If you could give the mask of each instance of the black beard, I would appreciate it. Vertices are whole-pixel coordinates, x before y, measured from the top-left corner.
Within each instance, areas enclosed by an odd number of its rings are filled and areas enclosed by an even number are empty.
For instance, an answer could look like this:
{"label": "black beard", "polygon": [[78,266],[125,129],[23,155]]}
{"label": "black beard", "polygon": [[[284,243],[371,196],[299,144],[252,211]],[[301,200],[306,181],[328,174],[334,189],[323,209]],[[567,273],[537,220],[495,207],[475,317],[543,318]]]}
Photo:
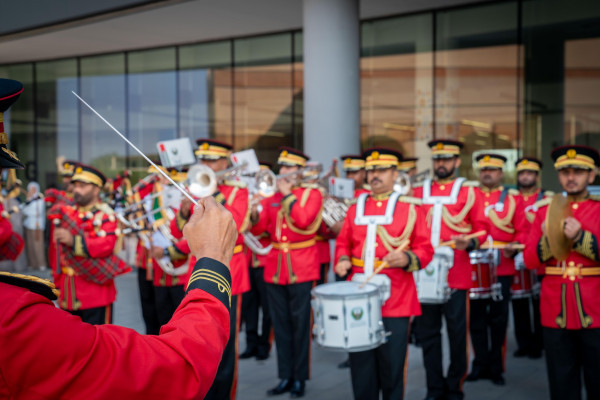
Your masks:
{"label": "black beard", "polygon": [[532,184],[527,184],[527,185],[519,183],[517,184],[518,188],[526,189],[530,189],[534,187],[535,187],[536,183],[534,182],[530,183]]}
{"label": "black beard", "polygon": [[[439,179],[445,179],[450,177],[454,175],[455,169],[453,169],[449,171],[447,171],[446,174],[445,174],[439,170],[443,170],[442,169],[442,168],[438,168],[435,172],[436,177]],[[443,169],[444,171],[445,169],[445,168]]]}

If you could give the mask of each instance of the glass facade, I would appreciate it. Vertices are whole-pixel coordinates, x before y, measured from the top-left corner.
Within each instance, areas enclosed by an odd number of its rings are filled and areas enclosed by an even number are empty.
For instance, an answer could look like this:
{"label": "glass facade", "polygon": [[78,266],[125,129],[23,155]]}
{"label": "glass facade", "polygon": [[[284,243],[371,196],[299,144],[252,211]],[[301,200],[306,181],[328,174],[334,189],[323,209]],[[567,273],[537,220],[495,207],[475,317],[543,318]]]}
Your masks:
{"label": "glass facade", "polygon": [[[426,143],[433,138],[447,137],[460,140],[466,145],[460,174],[474,179],[473,160],[478,151],[499,150],[513,162],[520,155],[538,156],[550,167],[549,150],[563,143],[578,143],[600,148],[600,3],[593,0],[522,0],[495,2],[361,22],[361,147],[384,145],[398,147],[406,156],[419,157],[420,171],[431,168]],[[147,164],[94,115],[78,105],[70,90],[76,91],[149,156],[157,159],[156,142],[181,137],[195,139],[206,137],[232,142],[236,150],[255,148],[259,158],[274,162],[278,146],[287,145],[303,148],[303,71],[302,32],[297,31],[96,56],[0,66],[0,76],[21,80],[27,89],[5,118],[11,145],[29,167],[18,176],[26,180],[37,179],[43,187],[56,182],[56,159],[62,157],[75,159],[98,166],[110,177],[127,168],[142,175]],[[556,189],[555,173],[548,167],[542,181],[547,188]],[[515,181],[510,162],[506,172],[508,184]]]}

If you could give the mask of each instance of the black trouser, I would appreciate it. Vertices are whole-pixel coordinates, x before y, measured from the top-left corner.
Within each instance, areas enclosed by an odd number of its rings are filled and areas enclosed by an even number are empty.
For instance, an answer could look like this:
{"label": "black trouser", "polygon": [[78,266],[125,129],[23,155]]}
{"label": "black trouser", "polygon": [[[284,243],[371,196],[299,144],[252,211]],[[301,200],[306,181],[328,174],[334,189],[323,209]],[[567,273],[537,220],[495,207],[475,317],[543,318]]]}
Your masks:
{"label": "black trouser", "polygon": [[[470,322],[470,327],[471,339],[474,351],[474,358],[471,371],[481,373],[482,371],[487,372],[494,378],[500,377],[504,371],[504,350],[508,320],[510,296],[510,288],[512,284],[513,276],[500,276],[498,279],[502,286],[502,300],[496,301],[490,299],[472,300],[470,310],[471,315]],[[488,334],[490,339],[488,342]]]}
{"label": "black trouser", "polygon": [[[416,319],[416,337],[422,348],[427,384],[427,395],[433,397],[442,397],[446,394],[449,399],[460,399],[464,397],[462,390],[462,384],[467,372],[468,345],[467,332],[467,327],[469,316],[468,290],[454,290],[447,303],[441,304],[421,304],[422,315]],[[445,379],[442,363],[442,317],[445,317],[450,347],[450,363],[447,374]]]}
{"label": "black trouser", "polygon": [[[237,332],[239,328],[238,321],[238,308],[241,308],[241,297],[238,295],[231,295],[230,323],[230,335],[219,365],[215,379],[204,399],[207,400],[215,400],[234,399],[236,394],[237,384],[236,369],[237,371]],[[200,353],[197,357],[203,357]]]}
{"label": "black trouser", "polygon": [[277,349],[278,375],[280,379],[290,379],[302,381],[307,380],[310,374],[310,364],[311,314],[310,300],[313,281],[287,285],[266,284],[269,301],[269,305],[273,322]]}
{"label": "black trouser", "polygon": [[170,286],[172,287],[162,286],[154,286],[154,291],[158,321],[160,326],[164,325],[169,322],[175,311],[185,296],[185,291],[183,285]]}
{"label": "black trouser", "polygon": [[[513,315],[515,336],[519,350],[532,354],[539,353],[543,348],[543,343],[539,307],[539,295],[534,295],[527,297],[518,299],[512,298]],[[541,276],[537,278],[541,281]]]}
{"label": "black trouser", "polygon": [[318,281],[317,279],[316,285],[327,283],[328,274],[330,265],[330,263],[321,263],[320,266],[320,277]]}
{"label": "black trouser", "polygon": [[543,327],[543,337],[550,390],[551,400],[582,400],[582,387],[581,383],[582,373],[588,400],[600,399],[600,329],[584,329],[576,330],[558,329]]}
{"label": "black trouser", "polygon": [[[271,336],[272,324],[266,291],[267,291],[263,277],[264,267],[250,268],[249,274],[251,287],[250,291],[244,293],[242,303],[242,318],[245,324],[246,338],[246,348],[250,351],[255,351],[260,355],[268,355],[271,347]],[[262,309],[262,323],[259,335],[259,309]]]}
{"label": "black trouser", "polygon": [[350,353],[350,366],[353,391],[355,400],[365,400],[378,399],[381,391],[384,400],[391,399],[397,400],[403,398],[404,390],[404,372],[408,343],[409,317],[400,317],[398,318],[382,318],[385,330],[391,332],[386,343],[372,350]]}
{"label": "black trouser", "polygon": [[141,303],[142,313],[146,329],[146,334],[157,335],[159,334],[160,326],[156,305],[153,282],[146,279],[147,270],[140,268],[137,269],[139,291]]}
{"label": "black trouser", "polygon": [[112,303],[110,305],[80,310],[73,311],[69,311],[72,315],[79,316],[82,320],[84,322],[94,325],[112,324]]}
{"label": "black trouser", "polygon": [[532,346],[532,353],[540,353],[544,349],[543,338],[543,333],[541,323],[540,303],[540,299],[539,295],[532,297],[533,311],[533,323]]}

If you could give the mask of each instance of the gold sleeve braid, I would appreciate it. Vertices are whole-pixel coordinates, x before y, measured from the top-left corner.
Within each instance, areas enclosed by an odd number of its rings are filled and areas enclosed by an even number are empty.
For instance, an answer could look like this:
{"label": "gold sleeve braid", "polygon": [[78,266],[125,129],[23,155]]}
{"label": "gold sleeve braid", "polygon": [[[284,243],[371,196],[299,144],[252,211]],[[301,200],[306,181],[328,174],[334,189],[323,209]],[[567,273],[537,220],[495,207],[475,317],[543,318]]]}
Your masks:
{"label": "gold sleeve braid", "polygon": [[573,249],[577,252],[586,257],[594,261],[599,261],[598,247],[598,243],[597,239],[595,235],[588,231],[583,231],[581,238],[575,243]]}
{"label": "gold sleeve braid", "polygon": [[[442,219],[445,224],[451,229],[457,232],[464,233],[469,233],[472,229],[471,225],[467,225],[463,227],[458,226],[465,218],[473,206],[475,202],[475,195],[473,187],[469,187],[468,190],[467,201],[465,205],[461,211],[456,215],[452,216],[446,207],[443,207],[442,212]],[[432,207],[430,211],[433,209]]]}
{"label": "gold sleeve braid", "polygon": [[409,258],[409,264],[405,267],[403,269],[408,272],[410,272],[417,271],[421,269],[420,261],[416,255],[411,251],[407,251],[405,252]]}
{"label": "gold sleeve braid", "polygon": [[514,228],[510,226],[513,217],[515,212],[516,204],[514,197],[511,194],[508,198],[508,210],[507,214],[503,219],[499,218],[496,212],[493,208],[489,210],[489,218],[494,225],[499,229],[510,234],[514,234]]}
{"label": "gold sleeve braid", "polygon": [[73,250],[73,254],[76,256],[83,257],[87,257],[89,256],[85,248],[85,246],[83,236],[79,235],[74,236]]}
{"label": "gold sleeve braid", "polygon": [[539,261],[543,263],[546,262],[553,257],[551,252],[550,247],[547,236],[543,235],[540,239],[537,249]]}
{"label": "gold sleeve braid", "polygon": [[179,209],[176,215],[176,222],[177,226],[180,231],[183,231],[183,228],[187,222],[187,219],[184,218],[181,213],[181,209],[180,211]]}
{"label": "gold sleeve braid", "polygon": [[394,237],[389,234],[385,228],[381,225],[377,225],[377,235],[381,240],[385,247],[388,252],[393,252],[395,248],[399,247],[402,243],[404,241],[410,237],[414,228],[416,221],[417,217],[417,213],[414,204],[410,204],[407,218],[405,227],[402,233],[398,237]]}
{"label": "gold sleeve braid", "polygon": [[181,253],[177,247],[173,245],[172,245],[167,248],[168,249],[169,257],[172,260],[180,260],[185,259],[189,256],[188,255]]}
{"label": "gold sleeve braid", "polygon": [[[315,233],[319,228],[321,224],[322,220],[322,211],[323,209],[322,204],[317,216],[313,222],[304,230],[296,227],[290,215],[290,208],[293,202],[296,201],[296,196],[292,194],[282,202],[282,206],[278,213],[278,225],[281,220],[280,216],[283,216],[290,230],[296,233],[304,235],[311,235]],[[303,207],[306,203],[309,196],[309,192],[313,189],[306,189],[304,192],[300,201],[300,207]]]}

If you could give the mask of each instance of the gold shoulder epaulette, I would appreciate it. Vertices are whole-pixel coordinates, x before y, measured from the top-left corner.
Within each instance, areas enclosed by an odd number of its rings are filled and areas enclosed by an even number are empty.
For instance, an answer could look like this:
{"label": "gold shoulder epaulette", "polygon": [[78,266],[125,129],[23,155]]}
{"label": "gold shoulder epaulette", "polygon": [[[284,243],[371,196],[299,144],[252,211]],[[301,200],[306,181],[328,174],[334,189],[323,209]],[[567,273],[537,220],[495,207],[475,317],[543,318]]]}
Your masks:
{"label": "gold shoulder epaulette", "polygon": [[315,183],[304,183],[300,184],[300,187],[310,189],[318,189],[319,187],[319,185]]}
{"label": "gold shoulder epaulette", "polygon": [[515,196],[519,195],[521,193],[517,190],[512,188],[509,188],[508,191],[509,194]]}
{"label": "gold shoulder epaulette", "polygon": [[549,205],[552,200],[552,196],[550,196],[538,201],[534,204],[535,207],[539,209],[540,208]]}
{"label": "gold shoulder epaulette", "polygon": [[242,188],[246,188],[247,187],[246,183],[242,181],[226,180],[223,183],[224,185],[234,187]]}
{"label": "gold shoulder epaulette", "polygon": [[588,197],[592,200],[596,201],[600,201],[600,195],[591,195]]}
{"label": "gold shoulder epaulette", "polygon": [[463,182],[462,186],[469,187],[479,187],[480,185],[481,184],[477,181],[472,181],[471,180]]}
{"label": "gold shoulder epaulette", "polygon": [[96,206],[97,209],[105,214],[110,215],[114,214],[114,211],[108,204],[104,203],[98,203]]}
{"label": "gold shoulder epaulette", "polygon": [[408,203],[409,204],[422,205],[422,199],[410,196],[401,196],[398,198],[398,202]]}
{"label": "gold shoulder epaulette", "polygon": [[53,283],[48,280],[34,276],[5,272],[0,272],[0,281],[15,286],[25,288],[33,292],[41,295],[51,300],[55,300],[58,298],[59,292]]}
{"label": "gold shoulder epaulette", "polygon": [[555,192],[551,191],[544,191],[544,196],[547,197],[551,197],[555,195]]}
{"label": "gold shoulder epaulette", "polygon": [[346,202],[348,206],[350,206],[356,204],[358,199],[357,198],[354,198],[350,199]]}

